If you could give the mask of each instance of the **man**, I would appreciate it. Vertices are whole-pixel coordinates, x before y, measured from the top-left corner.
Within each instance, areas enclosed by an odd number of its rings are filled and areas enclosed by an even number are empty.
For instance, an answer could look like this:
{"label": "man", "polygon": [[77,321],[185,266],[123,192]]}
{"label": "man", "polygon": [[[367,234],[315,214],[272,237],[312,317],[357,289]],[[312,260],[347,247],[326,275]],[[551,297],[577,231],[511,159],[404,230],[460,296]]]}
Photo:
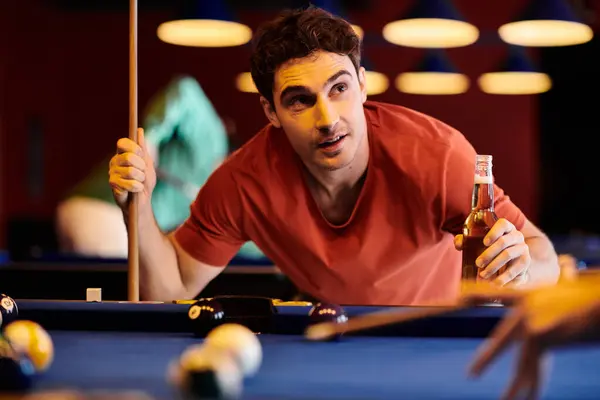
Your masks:
{"label": "man", "polygon": [[[189,204],[212,172],[228,155],[228,135],[223,122],[199,84],[192,76],[175,76],[169,83],[151,98],[143,117],[143,124],[148,134],[148,149],[160,175],[153,193],[152,208],[158,227],[164,232],[172,231],[189,217]],[[56,216],[56,230],[62,252],[79,256],[113,258],[126,258],[128,251],[127,233],[120,208],[115,204],[111,188],[107,183],[106,166],[109,161],[108,157],[68,194],[67,198],[58,205]],[[263,257],[250,241],[241,251],[241,255],[253,258]]]}
{"label": "man", "polygon": [[[437,120],[403,107],[366,101],[365,72],[360,65],[360,41],[348,23],[320,9],[291,10],[260,28],[255,38],[251,70],[269,124],[228,159],[210,177],[191,206],[191,217],[171,235],[165,237],[156,226],[150,205],[155,175],[140,129],[140,146],[127,139],[120,139],[110,166],[110,180],[116,200],[126,214],[128,193],[135,192],[139,197],[140,292],[145,299],[164,300],[193,297],[223,269],[242,244],[251,239],[301,290],[316,299],[344,304],[368,304],[391,305],[453,301],[458,293],[460,269],[461,226],[469,212],[476,152],[459,132]],[[489,233],[488,248],[481,258],[482,276],[487,276],[505,265],[509,268],[495,280],[500,284],[556,282],[558,275],[557,257],[548,238],[526,218],[499,187],[495,187],[496,211],[501,218]]]}

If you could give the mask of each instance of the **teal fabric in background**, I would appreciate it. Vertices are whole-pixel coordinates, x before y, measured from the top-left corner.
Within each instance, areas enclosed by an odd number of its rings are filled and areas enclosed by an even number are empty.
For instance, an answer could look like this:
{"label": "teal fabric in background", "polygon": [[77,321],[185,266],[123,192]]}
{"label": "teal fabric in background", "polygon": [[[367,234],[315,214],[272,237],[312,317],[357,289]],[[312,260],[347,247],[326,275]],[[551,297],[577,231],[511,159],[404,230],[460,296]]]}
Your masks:
{"label": "teal fabric in background", "polygon": [[[159,151],[159,168],[167,173],[200,188],[215,169],[228,154],[228,139],[226,130],[218,114],[196,80],[186,76],[173,79],[166,88],[151,99],[142,122],[147,142],[155,145]],[[153,195],[153,209],[159,226],[165,230],[173,229],[186,219],[189,214],[189,206],[192,199],[178,188],[163,180],[157,182]]]}
{"label": "teal fabric in background", "polygon": [[[151,98],[141,120],[147,143],[152,144],[157,148],[159,153],[157,169],[184,182],[189,186],[199,189],[218,165],[227,157],[229,149],[229,141],[226,129],[219,115],[197,81],[190,76],[178,76],[171,80],[168,85]],[[161,230],[171,231],[186,220],[190,213],[190,204],[194,199],[196,190],[190,193],[159,177],[152,196],[152,205],[156,220]],[[80,184],[69,195],[90,197],[114,203],[107,176],[108,163],[112,153]],[[239,255],[251,258],[263,258],[263,254],[254,243],[248,242],[242,248]]]}

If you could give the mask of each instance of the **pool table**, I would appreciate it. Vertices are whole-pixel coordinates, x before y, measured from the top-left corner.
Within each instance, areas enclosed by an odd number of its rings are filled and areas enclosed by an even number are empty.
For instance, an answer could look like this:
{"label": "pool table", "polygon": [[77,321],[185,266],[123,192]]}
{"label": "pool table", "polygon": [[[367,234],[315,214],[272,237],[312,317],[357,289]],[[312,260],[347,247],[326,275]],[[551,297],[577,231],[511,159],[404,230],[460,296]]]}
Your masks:
{"label": "pool table", "polygon": [[[481,307],[449,313],[400,325],[384,327],[345,336],[335,342],[307,342],[302,335],[308,323],[309,304],[269,301],[270,312],[265,314],[263,308],[243,304],[259,304],[260,299],[229,296],[226,321],[245,324],[257,332],[263,347],[263,363],[257,375],[246,380],[244,386],[244,399],[457,399],[498,399],[506,386],[514,363],[514,351],[509,351],[479,380],[470,380],[465,371],[477,348],[509,309],[501,307]],[[191,333],[187,312],[190,304],[17,300],[20,318],[36,321],[48,330],[55,344],[55,359],[50,369],[36,379],[33,390],[67,388],[82,390],[140,390],[157,399],[174,398],[174,393],[166,379],[167,365],[189,346],[203,341]],[[600,396],[600,347],[567,348],[554,353],[551,371],[543,393],[543,399],[591,399]],[[379,311],[380,307],[346,306],[349,317],[368,312]]]}
{"label": "pool table", "polygon": [[[64,300],[82,300],[86,298],[86,288],[102,288],[102,299],[115,301],[128,299],[127,286],[128,269],[127,260],[72,257],[48,257],[43,260],[20,262],[8,262],[0,265],[0,280],[3,290],[12,294],[12,297],[25,299]],[[207,297],[219,294],[228,294],[266,296],[280,298],[292,298],[299,292],[294,284],[271,263],[263,263],[256,261],[236,259],[203,289],[201,295]]]}

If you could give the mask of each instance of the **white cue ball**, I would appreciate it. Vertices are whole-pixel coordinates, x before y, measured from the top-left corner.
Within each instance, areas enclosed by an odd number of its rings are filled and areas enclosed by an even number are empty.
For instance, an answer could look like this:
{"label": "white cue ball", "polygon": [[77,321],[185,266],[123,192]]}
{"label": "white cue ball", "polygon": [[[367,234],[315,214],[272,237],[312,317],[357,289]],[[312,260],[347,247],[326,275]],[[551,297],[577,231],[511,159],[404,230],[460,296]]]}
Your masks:
{"label": "white cue ball", "polygon": [[222,349],[233,353],[233,356],[239,364],[244,376],[249,377],[255,375],[258,371],[262,362],[262,346],[256,334],[246,327],[240,324],[228,323],[219,326],[211,330],[206,337],[205,342],[205,346]]}

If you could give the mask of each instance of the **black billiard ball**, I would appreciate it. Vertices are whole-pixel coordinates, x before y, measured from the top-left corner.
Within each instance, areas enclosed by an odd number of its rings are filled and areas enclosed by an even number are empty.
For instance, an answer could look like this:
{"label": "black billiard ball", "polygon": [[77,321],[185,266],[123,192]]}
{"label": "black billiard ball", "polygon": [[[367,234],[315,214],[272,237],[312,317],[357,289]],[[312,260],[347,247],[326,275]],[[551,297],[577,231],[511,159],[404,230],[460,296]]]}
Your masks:
{"label": "black billiard ball", "polygon": [[13,347],[6,339],[0,337],[0,392],[20,392],[25,391],[31,387],[32,382],[35,371],[33,364],[28,357],[24,353],[18,352]]}
{"label": "black billiard ball", "polygon": [[190,306],[188,310],[188,318],[191,323],[191,329],[195,336],[204,337],[214,328],[224,323],[225,317],[225,313],[221,304],[216,299],[199,299]]}
{"label": "black billiard ball", "polygon": [[313,306],[309,312],[310,323],[313,324],[324,322],[343,323],[347,321],[348,319],[347,315],[342,307],[338,305],[327,303],[318,303]]}
{"label": "black billiard ball", "polygon": [[[316,303],[309,312],[309,325],[312,325],[325,322],[338,324],[347,322],[348,318],[346,313],[344,309],[340,306],[335,304],[327,303]],[[331,340],[336,340],[341,338],[342,334],[332,336]]]}
{"label": "black billiard ball", "polygon": [[0,294],[0,327],[5,326],[17,319],[18,315],[18,308],[16,302],[9,296],[5,294]]}

